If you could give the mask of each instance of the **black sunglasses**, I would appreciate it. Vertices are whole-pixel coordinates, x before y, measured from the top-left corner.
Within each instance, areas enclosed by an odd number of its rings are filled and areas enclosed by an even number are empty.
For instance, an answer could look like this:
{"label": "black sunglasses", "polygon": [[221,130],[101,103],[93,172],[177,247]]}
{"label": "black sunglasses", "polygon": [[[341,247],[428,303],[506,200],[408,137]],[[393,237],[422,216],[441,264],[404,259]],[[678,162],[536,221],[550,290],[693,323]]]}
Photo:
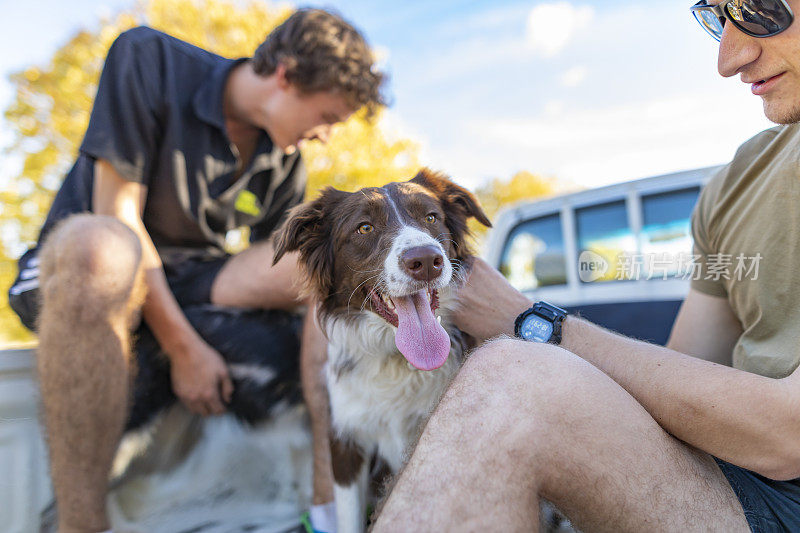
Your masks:
{"label": "black sunglasses", "polygon": [[795,16],[785,0],[725,0],[717,5],[708,5],[706,0],[702,0],[690,8],[692,13],[700,24],[711,36],[720,42],[726,20],[730,21],[738,29],[747,35],[760,38],[773,36],[785,31],[792,23]]}

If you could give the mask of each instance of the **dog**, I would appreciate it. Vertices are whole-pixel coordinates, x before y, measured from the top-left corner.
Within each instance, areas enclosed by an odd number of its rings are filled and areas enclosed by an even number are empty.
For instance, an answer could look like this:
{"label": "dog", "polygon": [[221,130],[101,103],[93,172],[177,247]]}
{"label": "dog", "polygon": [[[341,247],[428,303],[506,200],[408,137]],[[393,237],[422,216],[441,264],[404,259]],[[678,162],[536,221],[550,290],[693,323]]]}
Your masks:
{"label": "dog", "polygon": [[319,303],[319,318],[329,340],[326,376],[330,400],[332,431],[331,442],[338,533],[363,531],[371,458],[380,458],[394,474],[402,467],[407,449],[415,442],[423,424],[463,362],[467,346],[465,336],[448,320],[454,304],[454,289],[473,258],[468,245],[468,219],[473,218],[485,226],[492,227],[476,196],[442,175],[423,168],[413,179],[350,193],[327,187],[317,199],[294,208],[274,237],[276,263],[286,252],[299,251],[299,262],[306,272],[310,289]]}

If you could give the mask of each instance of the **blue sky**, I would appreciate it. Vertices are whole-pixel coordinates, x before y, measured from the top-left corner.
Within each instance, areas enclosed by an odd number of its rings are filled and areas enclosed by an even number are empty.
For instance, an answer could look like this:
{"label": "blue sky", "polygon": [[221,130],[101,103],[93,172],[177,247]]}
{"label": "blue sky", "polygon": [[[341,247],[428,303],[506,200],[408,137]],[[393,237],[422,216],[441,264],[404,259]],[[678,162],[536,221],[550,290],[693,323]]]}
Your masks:
{"label": "blue sky", "polygon": [[[423,146],[423,162],[448,173],[471,188],[493,177],[508,178],[519,169],[542,173],[589,187],[645,176],[726,162],[740,143],[771,124],[762,115],[760,102],[739,79],[722,79],[716,72],[716,44],[693,20],[688,9],[690,2],[641,2],[610,0],[436,1],[337,0],[309,4],[331,6],[364,31],[371,44],[379,51],[391,76],[390,89],[394,102],[386,122],[405,136],[414,138]],[[7,74],[31,64],[41,64],[80,27],[96,28],[101,17],[135,5],[131,0],[13,0],[1,0],[0,49],[0,106],[5,109],[12,96]],[[9,141],[9,129],[0,126],[0,145]],[[13,164],[0,167],[0,177],[11,174]]]}

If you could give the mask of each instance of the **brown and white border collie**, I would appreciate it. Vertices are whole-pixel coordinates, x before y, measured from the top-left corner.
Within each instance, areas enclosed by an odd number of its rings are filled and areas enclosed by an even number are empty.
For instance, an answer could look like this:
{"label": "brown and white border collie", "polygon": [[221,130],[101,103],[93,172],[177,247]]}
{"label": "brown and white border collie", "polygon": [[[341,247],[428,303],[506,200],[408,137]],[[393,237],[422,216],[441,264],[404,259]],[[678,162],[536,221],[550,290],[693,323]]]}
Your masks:
{"label": "brown and white border collie", "polygon": [[298,251],[312,290],[320,303],[320,319],[329,339],[326,375],[331,407],[332,431],[331,445],[335,485],[338,533],[363,530],[370,459],[377,455],[396,473],[402,465],[407,448],[416,440],[420,427],[461,365],[465,349],[460,332],[447,320],[454,303],[454,287],[472,258],[467,242],[467,220],[472,216],[485,226],[492,226],[473,194],[443,176],[425,169],[409,181],[392,183],[380,188],[366,188],[351,194],[327,187],[317,199],[295,208],[275,236],[275,262],[289,251]]}

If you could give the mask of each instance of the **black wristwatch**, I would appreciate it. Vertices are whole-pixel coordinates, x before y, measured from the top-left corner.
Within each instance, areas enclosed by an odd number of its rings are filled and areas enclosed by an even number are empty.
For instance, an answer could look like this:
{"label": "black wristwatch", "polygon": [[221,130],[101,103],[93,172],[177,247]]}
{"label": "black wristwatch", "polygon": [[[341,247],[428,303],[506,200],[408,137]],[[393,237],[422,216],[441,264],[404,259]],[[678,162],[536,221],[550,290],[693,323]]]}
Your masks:
{"label": "black wristwatch", "polygon": [[558,345],[561,342],[562,324],[568,313],[563,309],[545,302],[537,302],[530,308],[519,315],[515,321],[515,336],[527,341],[549,343]]}

